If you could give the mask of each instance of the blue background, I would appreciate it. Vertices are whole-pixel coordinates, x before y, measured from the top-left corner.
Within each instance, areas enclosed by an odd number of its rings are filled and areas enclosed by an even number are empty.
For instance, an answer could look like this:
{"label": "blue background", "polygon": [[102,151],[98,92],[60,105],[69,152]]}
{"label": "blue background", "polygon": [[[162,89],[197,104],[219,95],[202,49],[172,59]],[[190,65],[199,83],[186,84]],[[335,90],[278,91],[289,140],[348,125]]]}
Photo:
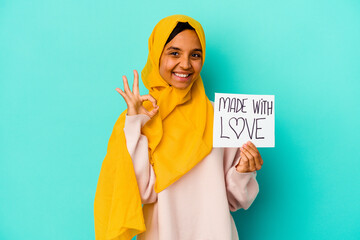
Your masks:
{"label": "blue background", "polygon": [[[360,2],[355,0],[334,1],[330,0],[311,1],[307,0],[268,1],[264,0],[204,1],[184,0],[180,2],[166,1],[46,1],[34,0],[30,1],[0,0],[0,239],[8,240],[19,239],[94,239],[93,214],[93,202],[99,173],[113,125],[126,105],[114,88],[122,86],[121,76],[125,74],[132,80],[132,68],[141,71],[147,59],[147,41],[154,26],[161,18],[174,14],[186,14],[196,19],[203,25],[207,40],[207,55],[202,74],[209,98],[213,100],[214,92],[256,94],[274,94],[276,98],[276,148],[260,149],[265,164],[258,174],[260,193],[250,209],[233,213],[241,239],[360,239],[360,163],[360,155],[357,149],[359,133],[360,47]],[[144,95],[146,89],[142,86],[141,90]]]}

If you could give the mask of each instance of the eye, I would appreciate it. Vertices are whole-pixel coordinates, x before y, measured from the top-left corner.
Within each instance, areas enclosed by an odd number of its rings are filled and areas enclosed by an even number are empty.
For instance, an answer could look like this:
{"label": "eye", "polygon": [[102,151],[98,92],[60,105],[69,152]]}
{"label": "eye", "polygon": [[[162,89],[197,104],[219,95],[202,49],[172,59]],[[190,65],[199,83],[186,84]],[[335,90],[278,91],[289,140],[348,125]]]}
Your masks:
{"label": "eye", "polygon": [[191,55],[193,56],[192,57],[196,58],[200,58],[201,56],[201,54],[195,53]]}
{"label": "eye", "polygon": [[177,52],[170,52],[170,55],[177,56],[180,54]]}

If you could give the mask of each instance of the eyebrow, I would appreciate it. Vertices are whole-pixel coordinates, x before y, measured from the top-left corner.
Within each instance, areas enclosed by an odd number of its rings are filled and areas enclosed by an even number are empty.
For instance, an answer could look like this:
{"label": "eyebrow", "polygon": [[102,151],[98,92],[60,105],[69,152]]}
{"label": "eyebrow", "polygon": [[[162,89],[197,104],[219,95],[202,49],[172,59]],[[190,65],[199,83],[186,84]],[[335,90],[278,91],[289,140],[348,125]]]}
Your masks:
{"label": "eyebrow", "polygon": [[[176,50],[181,51],[181,49],[176,47],[171,46],[165,50]],[[202,49],[193,49],[193,51],[197,51],[202,52]]]}

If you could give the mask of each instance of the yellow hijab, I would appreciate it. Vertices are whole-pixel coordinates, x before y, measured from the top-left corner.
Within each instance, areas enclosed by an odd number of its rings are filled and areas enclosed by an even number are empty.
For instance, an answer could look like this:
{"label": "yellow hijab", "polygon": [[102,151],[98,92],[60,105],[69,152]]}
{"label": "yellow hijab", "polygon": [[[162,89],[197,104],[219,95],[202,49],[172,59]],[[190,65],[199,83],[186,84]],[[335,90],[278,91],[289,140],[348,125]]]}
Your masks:
{"label": "yellow hijab", "polygon": [[[147,62],[141,74],[143,82],[149,92],[157,101],[159,112],[145,124],[141,131],[148,138],[149,148],[149,160],[154,170],[156,176],[155,189],[157,193],[165,189],[185,174],[211,152],[212,146],[213,109],[205,93],[204,87],[200,75],[185,89],[177,89],[171,86],[159,75],[159,60],[167,39],[178,22],[188,22],[195,30],[200,40],[203,54],[203,63],[205,58],[205,38],[203,29],[197,21],[185,15],[174,15],[162,19],[155,27],[149,39],[149,53]],[[124,133],[125,111],[120,116],[116,122],[108,144],[107,153],[103,162],[96,191],[94,207],[95,225],[96,240],[129,240],[134,236],[146,230],[141,205],[141,200],[131,158],[127,150]],[[152,104],[144,101],[144,106],[150,110]]]}

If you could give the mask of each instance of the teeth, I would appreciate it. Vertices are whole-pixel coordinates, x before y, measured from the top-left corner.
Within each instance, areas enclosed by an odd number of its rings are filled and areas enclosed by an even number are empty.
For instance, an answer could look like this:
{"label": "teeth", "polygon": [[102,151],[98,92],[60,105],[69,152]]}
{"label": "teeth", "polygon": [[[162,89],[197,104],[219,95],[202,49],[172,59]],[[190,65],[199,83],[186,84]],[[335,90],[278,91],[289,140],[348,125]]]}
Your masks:
{"label": "teeth", "polygon": [[191,74],[184,74],[174,73],[176,76],[185,78],[186,77],[187,77]]}

